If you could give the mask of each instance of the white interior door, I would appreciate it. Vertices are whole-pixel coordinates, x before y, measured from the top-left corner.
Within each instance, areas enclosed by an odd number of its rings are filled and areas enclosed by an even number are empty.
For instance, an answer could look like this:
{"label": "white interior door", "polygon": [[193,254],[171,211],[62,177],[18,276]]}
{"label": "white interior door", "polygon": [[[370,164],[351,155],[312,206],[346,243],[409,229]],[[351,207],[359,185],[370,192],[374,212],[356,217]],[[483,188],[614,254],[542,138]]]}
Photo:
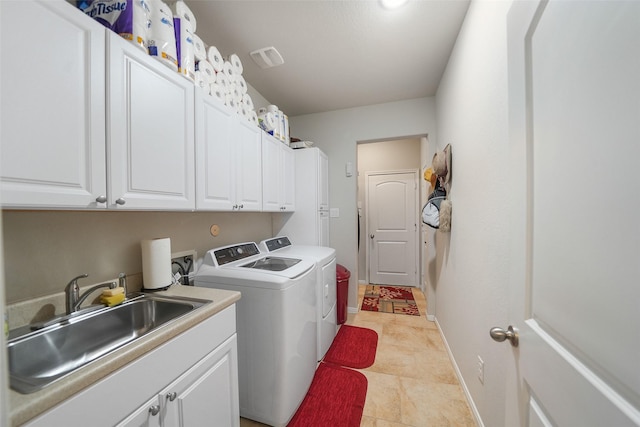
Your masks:
{"label": "white interior door", "polygon": [[417,246],[418,242],[417,211],[417,171],[394,173],[367,173],[366,197],[368,222],[367,230],[369,237],[368,253],[369,265],[369,282],[379,284],[417,286],[418,282]]}
{"label": "white interior door", "polygon": [[507,366],[507,400],[505,426],[640,426],[640,177],[637,166],[640,154],[640,1],[565,1],[515,1],[508,15],[510,146],[510,178],[513,185],[510,310],[512,326],[519,330],[519,347],[513,350],[512,365]]}

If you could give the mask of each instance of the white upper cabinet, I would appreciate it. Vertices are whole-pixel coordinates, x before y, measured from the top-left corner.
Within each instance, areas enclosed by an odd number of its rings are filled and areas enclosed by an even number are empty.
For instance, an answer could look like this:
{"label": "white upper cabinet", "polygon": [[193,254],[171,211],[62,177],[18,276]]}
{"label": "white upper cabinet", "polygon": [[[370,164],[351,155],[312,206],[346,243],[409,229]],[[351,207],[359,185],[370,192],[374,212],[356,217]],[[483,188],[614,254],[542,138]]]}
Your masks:
{"label": "white upper cabinet", "polygon": [[109,208],[128,209],[144,209],[195,210],[194,133],[194,86],[192,82],[173,71],[152,57],[142,54],[140,48],[109,31],[108,36],[108,103],[109,109],[107,146],[110,183]]}
{"label": "white upper cabinet", "polygon": [[1,180],[1,200],[3,207],[68,209],[75,208],[106,208],[105,139],[105,28],[65,2],[39,2],[25,1],[0,1],[0,56],[1,120],[0,124]]}
{"label": "white upper cabinet", "polygon": [[263,132],[262,136],[263,142],[262,147],[263,169],[263,211],[275,211],[280,212],[285,211],[292,212],[295,208],[295,158],[293,150],[274,137]]}
{"label": "white upper cabinet", "polygon": [[260,129],[238,116],[233,110],[196,88],[196,102],[195,121],[196,125],[197,197],[196,205],[198,210],[247,211],[260,211],[262,207],[262,166],[261,133]]}
{"label": "white upper cabinet", "polygon": [[238,210],[251,211],[262,211],[262,140],[261,136],[262,132],[257,126],[236,115],[236,129],[235,136],[237,140],[233,142],[236,144],[236,164],[237,168],[235,176]]}
{"label": "white upper cabinet", "polygon": [[195,112],[196,134],[196,178],[197,182],[196,189],[197,195],[196,204],[197,210],[232,210],[236,201],[234,179],[235,167],[233,161],[232,128],[231,111],[217,100],[200,90],[196,90],[195,98],[196,102]]}

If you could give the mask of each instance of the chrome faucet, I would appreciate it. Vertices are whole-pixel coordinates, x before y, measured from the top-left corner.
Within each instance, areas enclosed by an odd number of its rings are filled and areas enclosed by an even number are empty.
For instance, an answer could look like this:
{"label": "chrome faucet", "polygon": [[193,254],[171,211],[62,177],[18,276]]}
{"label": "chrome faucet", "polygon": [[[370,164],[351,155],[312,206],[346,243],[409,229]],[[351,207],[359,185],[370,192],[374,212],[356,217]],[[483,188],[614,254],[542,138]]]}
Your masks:
{"label": "chrome faucet", "polygon": [[107,288],[114,289],[117,285],[116,281],[107,282],[93,286],[86,291],[81,296],[78,283],[77,284],[78,279],[89,277],[87,273],[76,277],[67,284],[65,288],[66,312],[68,315],[79,310],[79,307],[92,292],[100,288]]}

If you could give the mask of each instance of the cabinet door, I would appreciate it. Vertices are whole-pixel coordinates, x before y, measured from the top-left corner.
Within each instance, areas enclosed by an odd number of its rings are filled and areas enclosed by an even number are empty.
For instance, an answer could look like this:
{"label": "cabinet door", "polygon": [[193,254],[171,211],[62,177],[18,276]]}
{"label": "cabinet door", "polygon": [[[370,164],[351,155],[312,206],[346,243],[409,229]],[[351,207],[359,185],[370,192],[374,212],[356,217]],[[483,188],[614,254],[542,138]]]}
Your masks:
{"label": "cabinet door", "polygon": [[195,124],[196,128],[196,206],[198,210],[222,210],[231,211],[236,201],[235,188],[235,167],[234,141],[232,141],[233,124],[231,110],[212,97],[207,95],[200,89],[196,88]]}
{"label": "cabinet door", "polygon": [[280,185],[283,194],[281,198],[283,209],[284,211],[291,212],[295,210],[295,155],[293,149],[290,148],[283,144],[282,143],[281,152],[281,172],[280,176],[282,181]]}
{"label": "cabinet door", "polygon": [[173,71],[155,59],[142,53],[138,47],[114,33],[109,33],[108,40],[109,64],[109,119],[108,123],[109,135],[108,143],[110,183],[109,207],[121,209],[146,209],[191,210],[195,208],[194,137],[194,86],[192,82]]}
{"label": "cabinet door", "polygon": [[213,419],[218,427],[238,427],[240,423],[237,357],[237,340],[235,334],[204,358],[160,394],[160,400],[165,403],[162,412],[164,426],[199,426],[212,425]]}
{"label": "cabinet door", "polygon": [[318,194],[319,199],[318,201],[320,210],[329,210],[329,166],[328,159],[327,155],[320,151],[319,152],[319,169]]}
{"label": "cabinet door", "polygon": [[262,164],[263,172],[262,176],[263,198],[263,211],[281,211],[282,205],[281,196],[283,192],[281,191],[282,171],[282,154],[281,147],[283,144],[275,138],[265,133],[262,133]]}
{"label": "cabinet door", "polygon": [[250,211],[262,211],[262,151],[261,146],[262,142],[261,131],[258,127],[244,119],[235,116],[236,122],[236,131],[234,136],[236,149],[236,165],[237,167],[235,177],[236,187],[237,205],[239,210]]}
{"label": "cabinet door", "polygon": [[0,1],[0,55],[1,119],[0,123],[1,179],[1,199],[3,207],[44,208],[103,208],[107,206],[96,199],[106,200],[105,145],[105,28],[64,1],[23,1]]}
{"label": "cabinet door", "polygon": [[160,402],[158,396],[153,396],[155,397],[147,402],[121,422],[116,425],[116,427],[161,427],[160,406]]}

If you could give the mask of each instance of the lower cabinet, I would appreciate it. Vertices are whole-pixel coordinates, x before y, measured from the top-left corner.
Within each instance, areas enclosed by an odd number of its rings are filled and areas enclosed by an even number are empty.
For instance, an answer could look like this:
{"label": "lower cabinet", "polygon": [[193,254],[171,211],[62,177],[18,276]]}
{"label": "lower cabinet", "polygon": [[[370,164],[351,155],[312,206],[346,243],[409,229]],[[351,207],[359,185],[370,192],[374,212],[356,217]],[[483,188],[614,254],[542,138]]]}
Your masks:
{"label": "lower cabinet", "polygon": [[235,304],[219,312],[107,376],[25,424],[30,427],[61,426],[69,427],[104,426],[163,426],[167,427],[215,425],[221,427],[240,427]]}
{"label": "lower cabinet", "polygon": [[237,384],[237,349],[236,336],[234,335],[223,344],[180,377],[156,396],[147,402],[123,421],[116,426],[121,427],[146,426],[199,426],[210,425],[214,419],[217,426],[227,426],[234,427],[239,426],[239,412],[238,401],[233,397],[238,395]]}

